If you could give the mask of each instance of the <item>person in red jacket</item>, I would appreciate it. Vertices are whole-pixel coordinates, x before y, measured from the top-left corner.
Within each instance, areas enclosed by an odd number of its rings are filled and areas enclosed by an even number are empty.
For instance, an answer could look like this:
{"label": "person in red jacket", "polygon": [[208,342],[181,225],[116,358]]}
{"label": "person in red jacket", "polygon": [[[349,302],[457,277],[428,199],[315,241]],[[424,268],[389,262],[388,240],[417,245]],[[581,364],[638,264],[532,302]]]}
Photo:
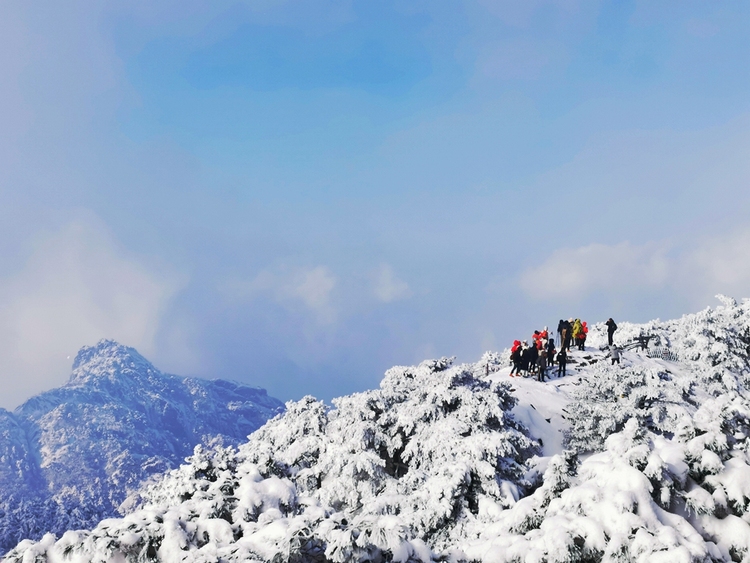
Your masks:
{"label": "person in red jacket", "polygon": [[584,350],[588,331],[587,323],[584,321],[581,326],[581,330],[579,332],[577,336],[578,344],[578,350]]}
{"label": "person in red jacket", "polygon": [[544,327],[544,331],[534,331],[534,334],[532,336],[534,342],[537,349],[541,351],[541,350],[546,348],[547,341],[549,336],[547,327]]}
{"label": "person in red jacket", "polygon": [[532,335],[532,341],[534,346],[538,349],[539,349],[539,341],[541,337],[541,333],[538,331],[536,329]]}

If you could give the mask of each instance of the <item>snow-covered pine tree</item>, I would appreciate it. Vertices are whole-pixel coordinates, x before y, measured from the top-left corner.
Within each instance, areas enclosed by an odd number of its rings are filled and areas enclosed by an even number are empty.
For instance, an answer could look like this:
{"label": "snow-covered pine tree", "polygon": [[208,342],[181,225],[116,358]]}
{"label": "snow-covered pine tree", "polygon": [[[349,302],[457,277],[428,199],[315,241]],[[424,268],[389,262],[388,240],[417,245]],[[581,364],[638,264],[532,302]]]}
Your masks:
{"label": "snow-covered pine tree", "polygon": [[507,385],[493,383],[473,376],[474,366],[453,366],[449,358],[389,370],[378,389],[337,399],[332,410],[310,397],[288,404],[286,413],[270,421],[236,452],[230,449],[198,449],[188,462],[142,494],[142,507],[122,519],[105,520],[91,532],[64,536],[54,544],[47,539],[37,544],[23,543],[6,558],[17,563],[32,550],[41,560],[66,553],[70,561],[122,558],[132,562],[157,557],[163,560],[290,561],[423,561],[459,557],[449,549],[493,514],[505,510],[527,493],[525,461],[539,450],[527,431],[508,413],[516,403]]}
{"label": "snow-covered pine tree", "polygon": [[608,436],[623,429],[628,420],[635,419],[640,427],[652,429],[658,433],[673,432],[678,421],[690,412],[691,390],[694,384],[694,376],[672,373],[668,370],[634,366],[621,367],[598,363],[589,369],[573,395],[574,399],[566,409],[570,425],[567,435],[567,446],[578,452],[588,452],[602,449]]}

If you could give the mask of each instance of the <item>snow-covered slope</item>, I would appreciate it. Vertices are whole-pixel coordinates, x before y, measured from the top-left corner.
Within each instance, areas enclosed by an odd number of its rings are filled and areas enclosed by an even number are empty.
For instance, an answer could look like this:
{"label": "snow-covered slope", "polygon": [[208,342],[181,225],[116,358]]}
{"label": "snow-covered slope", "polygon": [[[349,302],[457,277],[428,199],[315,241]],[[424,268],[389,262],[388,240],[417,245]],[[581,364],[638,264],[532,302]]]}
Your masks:
{"label": "snow-covered slope", "polygon": [[163,374],[134,350],[110,341],[102,341],[95,346],[83,348],[77,355],[69,381],[64,386],[33,397],[12,413],[0,409],[0,550],[6,550],[25,537],[39,538],[45,532],[92,526],[104,517],[115,515],[118,506],[150,476],[164,472],[179,465],[197,444],[215,442],[236,446],[267,420],[283,410],[283,405],[260,389],[220,380],[211,381]]}
{"label": "snow-covered slope", "polygon": [[508,376],[507,353],[487,353],[478,363],[455,366],[447,359],[388,370],[379,389],[337,399],[332,409],[311,398],[287,405],[287,412],[271,420],[238,448],[198,448],[188,462],[142,492],[142,504],[124,517],[103,521],[91,531],[68,532],[59,539],[49,534],[39,542],[23,542],[7,556],[8,561],[361,561],[439,561],[529,562],[556,561],[750,561],[750,363],[750,300],[739,304],[724,297],[724,306],[672,321],[632,325],[624,322],[614,339],[622,345],[642,332],[657,336],[648,350],[626,350],[621,366],[612,366],[602,348],[607,336],[601,323],[592,327],[586,351],[573,353],[568,377],[544,383]]}

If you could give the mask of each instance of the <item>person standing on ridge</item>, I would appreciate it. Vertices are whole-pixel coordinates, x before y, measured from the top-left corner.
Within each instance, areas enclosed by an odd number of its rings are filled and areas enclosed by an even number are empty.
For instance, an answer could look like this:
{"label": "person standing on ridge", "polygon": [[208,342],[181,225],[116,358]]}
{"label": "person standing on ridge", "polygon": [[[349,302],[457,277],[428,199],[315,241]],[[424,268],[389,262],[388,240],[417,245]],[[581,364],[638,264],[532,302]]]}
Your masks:
{"label": "person standing on ridge", "polygon": [[619,366],[620,362],[621,355],[620,351],[618,347],[614,345],[610,345],[612,366],[613,365],[618,364]]}
{"label": "person standing on ridge", "polygon": [[550,338],[547,342],[546,348],[547,354],[547,358],[549,366],[553,366],[556,352],[554,339]]}
{"label": "person standing on ridge", "polygon": [[511,369],[510,376],[513,377],[514,375],[521,376],[522,356],[523,349],[520,341],[515,341],[514,344],[511,355],[511,360],[513,363],[513,368]]}
{"label": "person standing on ridge", "polygon": [[561,335],[561,350],[565,351],[569,350],[571,337],[572,323],[572,319],[569,321],[563,321]]}
{"label": "person standing on ridge", "polygon": [[522,347],[520,367],[524,377],[526,376],[530,368],[531,356],[533,346],[530,347],[526,341],[523,341]]}
{"label": "person standing on ridge", "polygon": [[617,326],[615,322],[611,317],[606,322],[608,337],[608,345],[611,346],[613,345],[613,333],[617,330]]}
{"label": "person standing on ridge", "polygon": [[580,340],[583,330],[582,324],[580,319],[576,318],[573,323],[572,330],[572,337],[574,345],[575,346],[580,348],[580,343],[579,345]]}
{"label": "person standing on ridge", "polygon": [[557,371],[558,377],[564,377],[566,374],[567,355],[564,348],[557,354],[558,369]]}
{"label": "person standing on ridge", "polygon": [[545,378],[545,372],[547,365],[547,354],[546,349],[542,349],[539,353],[539,356],[537,360],[538,378],[538,382],[544,382]]}
{"label": "person standing on ridge", "polygon": [[587,337],[588,329],[587,323],[582,321],[582,327],[578,337],[578,346],[579,350],[585,350],[585,342]]}
{"label": "person standing on ridge", "polygon": [[529,353],[529,374],[533,374],[536,368],[536,363],[539,356],[539,351],[536,345],[532,344],[528,349]]}

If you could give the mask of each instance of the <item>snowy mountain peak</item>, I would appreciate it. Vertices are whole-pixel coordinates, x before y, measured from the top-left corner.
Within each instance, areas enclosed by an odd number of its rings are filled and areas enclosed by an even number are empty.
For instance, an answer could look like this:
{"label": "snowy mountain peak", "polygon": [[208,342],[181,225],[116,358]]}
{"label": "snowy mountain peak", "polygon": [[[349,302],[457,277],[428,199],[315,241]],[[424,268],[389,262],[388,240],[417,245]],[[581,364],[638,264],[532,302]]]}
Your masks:
{"label": "snowy mountain peak", "polygon": [[177,466],[199,444],[221,443],[236,446],[270,418],[283,411],[283,403],[267,395],[265,390],[229,381],[180,377],[163,373],[134,349],[110,340],[103,340],[93,346],[83,347],[76,357],[69,383],[31,398],[12,413],[0,409],[0,555],[24,537],[40,538],[45,531],[61,532],[71,528],[91,527],[103,518],[115,515],[120,505],[150,477]]}
{"label": "snowy mountain peak", "polygon": [[93,346],[85,346],[80,349],[73,363],[70,383],[78,383],[88,380],[93,377],[107,377],[111,379],[116,377],[129,376],[139,373],[145,374],[158,373],[157,369],[147,360],[133,348],[124,346],[113,340],[103,339]]}

